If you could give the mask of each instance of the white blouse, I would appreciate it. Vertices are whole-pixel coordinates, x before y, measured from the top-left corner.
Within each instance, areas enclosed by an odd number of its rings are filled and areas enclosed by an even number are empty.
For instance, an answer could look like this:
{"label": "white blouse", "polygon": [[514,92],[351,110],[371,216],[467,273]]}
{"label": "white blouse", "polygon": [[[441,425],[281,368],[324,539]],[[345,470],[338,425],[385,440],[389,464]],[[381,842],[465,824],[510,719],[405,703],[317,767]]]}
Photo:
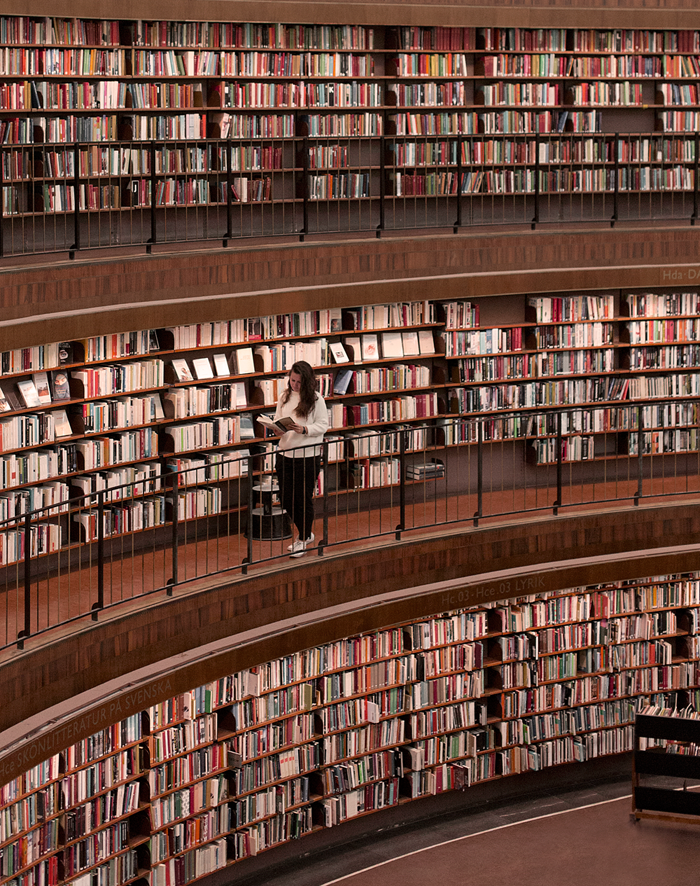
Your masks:
{"label": "white blouse", "polygon": [[291,430],[287,432],[280,438],[278,450],[286,457],[310,457],[321,454],[321,445],[324,434],[328,431],[329,423],[328,412],[324,399],[318,394],[313,408],[305,418],[300,417],[294,412],[299,402],[299,392],[292,392],[287,403],[282,403],[284,394],[278,402],[274,418],[290,417],[298,424],[308,429],[306,434],[301,434]]}

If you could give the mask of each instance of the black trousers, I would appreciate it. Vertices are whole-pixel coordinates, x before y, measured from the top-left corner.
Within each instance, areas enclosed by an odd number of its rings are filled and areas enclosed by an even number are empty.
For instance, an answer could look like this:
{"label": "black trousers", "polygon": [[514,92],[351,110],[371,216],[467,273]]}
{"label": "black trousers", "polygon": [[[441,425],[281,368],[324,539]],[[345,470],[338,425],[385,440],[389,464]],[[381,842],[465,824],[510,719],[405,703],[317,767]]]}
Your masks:
{"label": "black trousers", "polygon": [[279,484],[280,498],[283,507],[290,516],[298,531],[299,539],[308,540],[311,534],[314,520],[314,508],[313,495],[321,464],[320,456],[314,456],[303,458],[296,458],[277,455],[276,470]]}

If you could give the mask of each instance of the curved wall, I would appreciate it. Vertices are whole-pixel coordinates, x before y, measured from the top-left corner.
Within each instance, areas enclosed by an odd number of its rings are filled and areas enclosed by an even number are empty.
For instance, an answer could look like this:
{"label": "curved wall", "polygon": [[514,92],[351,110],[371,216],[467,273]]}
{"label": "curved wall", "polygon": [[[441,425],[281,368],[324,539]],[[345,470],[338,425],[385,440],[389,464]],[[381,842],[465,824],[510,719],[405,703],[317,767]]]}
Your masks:
{"label": "curved wall", "polygon": [[[332,556],[208,588],[180,591],[143,609],[126,610],[62,636],[49,636],[0,662],[0,782],[6,781],[56,750],[140,709],[211,679],[308,646],[448,608],[542,590],[700,569],[700,515],[692,504],[619,512],[555,518],[475,529],[445,537],[400,542],[387,549]],[[0,350],[111,332],[180,323],[268,314],[278,311],[281,297],[290,310],[420,299],[435,286],[446,299],[521,293],[699,284],[700,231],[696,228],[608,227],[603,224],[589,228],[459,232],[322,240],[179,250],[156,247],[153,255],[115,253],[79,256],[75,261],[0,259]],[[525,0],[516,7],[433,3],[302,3],[291,0],[201,0],[197,19],[245,19],[386,24],[626,27],[633,12],[635,27],[700,28],[700,13],[693,3],[658,4],[654,9],[633,0],[593,0],[588,6],[562,8],[557,1]],[[101,0],[9,0],[2,14],[110,17],[115,11]],[[128,0],[119,7],[123,17],[187,18],[190,7],[178,2]]]}
{"label": "curved wall", "polygon": [[24,651],[8,658],[0,668],[0,748],[0,783],[70,743],[158,701],[255,664],[328,641],[463,606],[532,593],[654,575],[700,570],[700,514],[696,504],[682,504],[536,519],[404,541],[385,547],[328,556],[233,581],[157,599],[145,608],[124,611],[61,636],[28,641]]}
{"label": "curved wall", "polygon": [[[121,251],[88,255],[73,261],[16,257],[0,261],[0,349],[154,326],[179,323],[275,313],[282,297],[287,310],[419,299],[436,288],[446,298],[639,286],[698,285],[700,231],[692,226],[657,229],[651,222],[647,227],[597,226],[558,229],[461,230],[457,235],[437,232],[389,235],[380,240],[356,237],[241,244],[224,249],[155,247],[153,256]],[[0,684],[6,704],[0,713],[0,731],[138,666],[151,666],[170,654],[243,630],[258,630],[282,612],[291,616],[385,592],[437,581],[464,579],[489,569],[530,568],[556,557],[600,556],[663,546],[668,538],[691,545],[699,528],[693,509],[678,505],[667,510],[627,512],[608,539],[608,518],[558,518],[519,526],[475,530],[448,539],[395,546],[391,561],[375,552],[340,557],[166,601],[149,611],[128,613],[37,649],[29,647],[0,665]],[[599,0],[563,7],[555,0],[524,0],[515,7],[464,0],[453,5],[440,2],[368,4],[287,0],[201,0],[196,19],[343,22],[384,25],[398,24],[628,28],[631,18],[637,28],[700,28],[700,9],[683,0],[652,5],[636,0]],[[103,0],[7,0],[2,14],[111,18],[115,8]],[[191,3],[126,0],[118,9],[123,18],[188,19]],[[636,575],[633,559],[596,566],[600,580]],[[666,553],[652,571],[696,568],[694,553],[679,558]],[[599,580],[557,570],[554,588]],[[388,610],[373,609],[372,625],[394,620],[399,614],[395,601]],[[327,632],[360,630],[368,616],[355,615]],[[312,634],[293,635],[290,648],[317,641],[318,626]],[[247,663],[270,655],[263,639],[256,652],[246,652]],[[182,679],[190,686],[207,678],[191,673]],[[245,665],[239,659],[216,667],[231,670]]]}

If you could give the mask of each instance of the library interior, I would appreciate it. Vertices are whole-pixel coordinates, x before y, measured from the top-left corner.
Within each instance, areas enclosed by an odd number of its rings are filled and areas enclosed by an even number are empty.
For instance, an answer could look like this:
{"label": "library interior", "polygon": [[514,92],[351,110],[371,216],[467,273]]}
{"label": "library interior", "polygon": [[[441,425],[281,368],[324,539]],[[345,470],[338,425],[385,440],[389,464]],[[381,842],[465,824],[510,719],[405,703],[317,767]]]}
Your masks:
{"label": "library interior", "polygon": [[[700,853],[700,227],[700,14],[689,0],[631,0],[381,3],[280,0],[203,0],[197,5],[146,0],[117,10],[100,0],[6,0],[0,12],[0,876],[0,886],[258,886],[445,882],[541,884],[696,884]],[[317,437],[308,414],[298,418],[315,463],[313,534],[298,540],[278,483],[275,412],[300,364],[308,364],[328,412],[328,431]]]}

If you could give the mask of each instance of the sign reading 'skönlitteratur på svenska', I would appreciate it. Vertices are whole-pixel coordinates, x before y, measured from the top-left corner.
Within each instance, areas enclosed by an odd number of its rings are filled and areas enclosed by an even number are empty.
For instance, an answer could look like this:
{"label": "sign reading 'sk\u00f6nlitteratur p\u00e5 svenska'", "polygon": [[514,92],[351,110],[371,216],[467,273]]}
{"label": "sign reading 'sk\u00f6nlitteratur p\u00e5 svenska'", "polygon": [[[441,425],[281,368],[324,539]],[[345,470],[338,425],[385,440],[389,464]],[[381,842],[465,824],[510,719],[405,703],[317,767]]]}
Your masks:
{"label": "sign reading 'sk\u00f6nlitteratur p\u00e5 svenska'", "polygon": [[134,688],[106,702],[45,730],[42,734],[21,743],[19,747],[0,757],[0,784],[4,784],[34,766],[65,749],[74,743],[129,716],[140,712],[150,705],[170,697],[175,691],[168,676]]}

